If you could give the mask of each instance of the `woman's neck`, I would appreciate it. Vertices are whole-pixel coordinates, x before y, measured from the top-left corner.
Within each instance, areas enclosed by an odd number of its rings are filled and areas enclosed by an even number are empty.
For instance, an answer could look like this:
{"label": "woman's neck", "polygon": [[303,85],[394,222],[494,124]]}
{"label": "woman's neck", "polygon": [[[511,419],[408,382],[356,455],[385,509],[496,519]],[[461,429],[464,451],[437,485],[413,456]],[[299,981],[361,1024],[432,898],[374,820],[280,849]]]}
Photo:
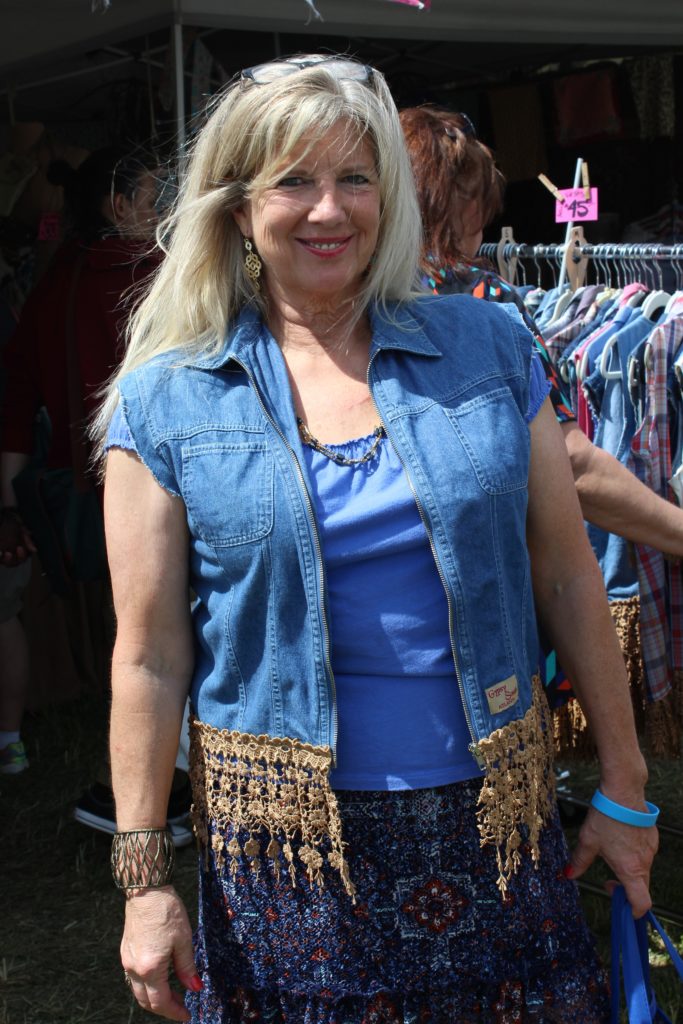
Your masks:
{"label": "woman's neck", "polygon": [[349,353],[360,347],[367,351],[370,333],[367,315],[359,311],[353,299],[335,300],[328,303],[306,300],[297,304],[290,301],[270,301],[267,325],[283,352],[298,351],[314,354],[321,351],[333,356],[345,352]]}

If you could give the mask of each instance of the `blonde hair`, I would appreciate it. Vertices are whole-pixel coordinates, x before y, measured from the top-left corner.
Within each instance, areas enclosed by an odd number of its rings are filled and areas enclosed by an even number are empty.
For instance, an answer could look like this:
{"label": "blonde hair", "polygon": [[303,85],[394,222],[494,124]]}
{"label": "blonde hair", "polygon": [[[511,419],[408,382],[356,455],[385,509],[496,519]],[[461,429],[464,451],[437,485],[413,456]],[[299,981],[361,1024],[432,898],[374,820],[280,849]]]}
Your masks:
{"label": "blonde hair", "polygon": [[[312,65],[259,85],[242,76],[214,101],[213,110],[194,143],[175,207],[157,233],[166,256],[130,321],[126,354],[108,389],[91,433],[101,443],[118,400],[117,385],[119,378],[163,351],[179,349],[181,364],[199,352],[210,353],[221,349],[227,326],[248,301],[266,312],[266,300],[245,273],[243,241],[232,212],[277,180],[306,137],[312,150],[317,140],[342,121],[347,123],[352,134],[369,139],[375,152],[380,196],[380,223],[377,247],[351,314],[354,322],[373,301],[385,308],[388,302],[407,300],[418,290],[418,265],[421,243],[420,215],[412,175],[396,107],[382,74],[369,68],[366,82],[357,77],[364,67],[344,57],[332,58],[315,55],[299,59]],[[344,68],[351,64],[355,77],[345,77]]]}

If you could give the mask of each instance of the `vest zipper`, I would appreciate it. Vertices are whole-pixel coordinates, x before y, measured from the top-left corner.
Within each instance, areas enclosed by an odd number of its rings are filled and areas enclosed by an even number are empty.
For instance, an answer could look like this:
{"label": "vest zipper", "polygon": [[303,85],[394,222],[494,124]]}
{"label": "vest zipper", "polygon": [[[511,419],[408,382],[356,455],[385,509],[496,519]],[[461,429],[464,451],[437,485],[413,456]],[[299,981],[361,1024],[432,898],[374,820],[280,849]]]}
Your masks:
{"label": "vest zipper", "polygon": [[[465,693],[460,668],[458,654],[454,638],[452,601],[443,571],[439,559],[425,512],[398,446],[394,444],[394,448],[403,468],[429,541],[436,568],[447,599],[449,634],[455,672],[466,722],[471,738],[468,750],[477,764],[479,768],[484,768],[484,763],[472,725],[468,706],[465,697]],[[377,353],[370,358],[367,373],[367,383],[374,405],[387,436],[391,441],[391,433],[388,429],[375,400],[371,387],[370,377],[372,365]]]}
{"label": "vest zipper", "polygon": [[332,756],[332,767],[336,767],[336,754],[338,727],[338,718],[336,684],[331,664],[329,632],[325,612],[325,571],[318,529],[313,507],[303,473],[296,453],[284,434],[268,411],[260,394],[258,386],[250,370],[239,359],[231,357],[244,370],[253,388],[263,414],[283,442],[294,463],[303,491],[310,520],[313,530],[319,573],[321,600],[321,617],[323,629],[325,663],[331,684],[332,704],[332,725],[330,741]]}

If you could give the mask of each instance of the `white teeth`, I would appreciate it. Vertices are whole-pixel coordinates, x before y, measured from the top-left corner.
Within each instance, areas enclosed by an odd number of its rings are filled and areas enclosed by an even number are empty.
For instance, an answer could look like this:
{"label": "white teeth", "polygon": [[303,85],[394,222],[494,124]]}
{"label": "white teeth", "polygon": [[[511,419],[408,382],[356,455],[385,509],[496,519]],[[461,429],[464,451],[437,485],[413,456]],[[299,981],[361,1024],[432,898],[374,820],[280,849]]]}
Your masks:
{"label": "white teeth", "polygon": [[319,242],[309,241],[308,244],[313,247],[322,250],[330,250],[338,248],[342,243],[335,242],[329,243],[323,243]]}

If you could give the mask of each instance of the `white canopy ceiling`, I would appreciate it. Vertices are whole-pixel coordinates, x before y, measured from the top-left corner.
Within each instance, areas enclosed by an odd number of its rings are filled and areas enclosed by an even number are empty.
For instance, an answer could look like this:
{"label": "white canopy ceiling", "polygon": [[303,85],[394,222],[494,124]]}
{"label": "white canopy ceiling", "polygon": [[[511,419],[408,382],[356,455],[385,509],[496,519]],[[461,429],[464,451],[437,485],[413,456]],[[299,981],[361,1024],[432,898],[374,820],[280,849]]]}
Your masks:
{"label": "white canopy ceiling", "polygon": [[116,44],[170,25],[177,11],[185,24],[213,28],[258,31],[403,38],[409,40],[489,41],[499,43],[609,44],[638,47],[675,46],[683,45],[683,3],[679,0],[479,0],[432,0],[430,12],[387,0],[314,0],[323,22],[313,19],[305,24],[311,12],[305,0],[113,0],[107,13],[92,13],[91,0],[1,0],[0,75],[4,88],[43,67],[97,46]]}

